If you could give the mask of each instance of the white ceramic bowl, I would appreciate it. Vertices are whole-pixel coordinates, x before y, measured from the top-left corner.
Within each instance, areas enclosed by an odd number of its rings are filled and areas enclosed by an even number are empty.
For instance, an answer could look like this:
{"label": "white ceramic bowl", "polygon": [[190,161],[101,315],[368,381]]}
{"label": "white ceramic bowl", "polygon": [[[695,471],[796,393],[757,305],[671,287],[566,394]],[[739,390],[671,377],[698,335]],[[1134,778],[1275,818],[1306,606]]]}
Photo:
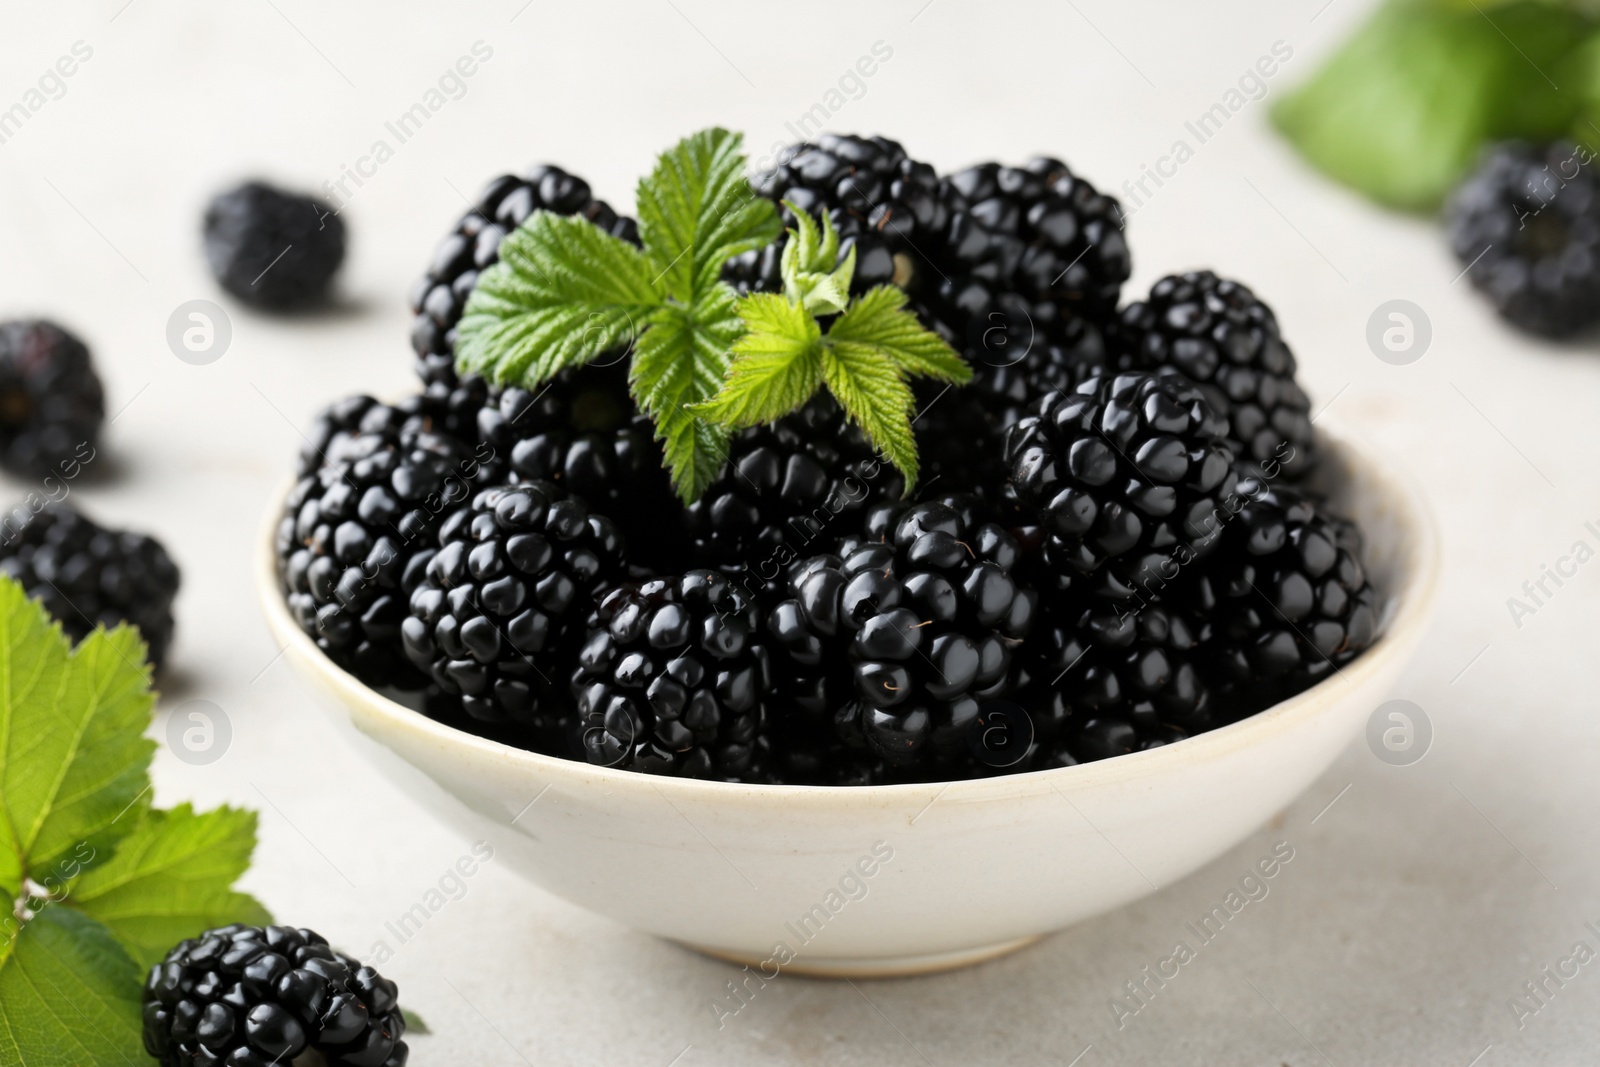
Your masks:
{"label": "white ceramic bowl", "polygon": [[650,776],[534,754],[448,728],[375,692],[332,664],[296,626],[283,603],[274,572],[271,541],[279,504],[275,500],[259,557],[258,589],[270,626],[298,671],[318,684],[368,756],[408,794],[473,836],[489,839],[505,861],[543,889],[623,923],[722,957],[774,969],[826,975],[890,975],[957,966],[1001,954],[1057,929],[1145,896],[1212,861],[1272,817],[1323,773],[1386,695],[1420,638],[1434,597],[1438,554],[1432,520],[1414,488],[1382,460],[1342,434],[1323,434],[1338,503],[1365,529],[1367,567],[1386,604],[1386,630],[1373,648],[1321,684],[1260,714],[1172,745],[1079,766],[952,783],[851,788],[751,786]]}

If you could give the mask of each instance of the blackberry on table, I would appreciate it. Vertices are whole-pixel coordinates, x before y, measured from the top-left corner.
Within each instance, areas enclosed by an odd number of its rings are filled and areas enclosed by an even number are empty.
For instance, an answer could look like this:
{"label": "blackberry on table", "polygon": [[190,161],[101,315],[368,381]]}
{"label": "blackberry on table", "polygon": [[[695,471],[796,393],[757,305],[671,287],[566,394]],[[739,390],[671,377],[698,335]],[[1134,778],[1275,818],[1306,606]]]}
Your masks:
{"label": "blackberry on table", "polygon": [[1499,145],[1488,151],[1476,170],[1457,189],[1446,206],[1446,224],[1451,246],[1474,286],[1486,295],[1504,318],[1525,331],[1552,337],[1568,336],[1600,320],[1600,183],[1593,171],[1594,154],[1568,141],[1538,146],[1516,142]]}
{"label": "blackberry on table", "polygon": [[360,395],[335,403],[321,415],[300,460],[299,479],[286,501],[275,539],[278,570],[290,611],[298,624],[333,661],[369,685],[409,689],[421,688],[425,679],[410,668],[401,651],[400,628],[407,611],[407,594],[418,582],[436,546],[436,532],[448,512],[466,501],[475,487],[494,478],[493,461],[449,434],[434,431],[431,408],[417,397],[393,407]]}
{"label": "blackberry on table", "polygon": [[1006,693],[1013,649],[1030,630],[1038,594],[1018,586],[1011,573],[1019,558],[1016,542],[997,525],[943,500],[908,505],[881,505],[868,514],[865,538],[845,541],[838,556],[819,556],[795,565],[790,574],[791,599],[774,608],[768,626],[781,655],[784,691],[816,694],[812,711],[831,713],[838,738],[851,747],[876,754],[902,774],[924,774],[953,762],[964,751],[982,699]]}
{"label": "blackberry on table", "polygon": [[439,546],[409,598],[409,613],[401,625],[405,655],[443,691],[460,697],[462,708],[472,718],[485,723],[525,727],[546,743],[559,736],[560,718],[570,705],[562,686],[539,669],[536,658],[548,665],[572,658],[601,584],[615,578],[621,568],[621,544],[612,523],[548,482],[485,489],[446,519],[439,533]]}
{"label": "blackberry on table", "polygon": [[683,508],[674,493],[650,419],[637,409],[629,393],[626,364],[597,362],[563,370],[533,391],[514,386],[493,390],[477,413],[477,436],[506,468],[511,482],[549,481],[581,499],[614,522],[630,549],[630,562],[662,572],[683,564],[688,541],[677,518]]}
{"label": "blackberry on table", "polygon": [[1124,367],[1145,370],[1173,367],[1200,386],[1215,409],[1228,420],[1228,437],[1238,459],[1281,468],[1286,476],[1297,479],[1313,465],[1315,455],[1309,400],[1296,381],[1296,359],[1282,338],[1274,313],[1245,285],[1203,271],[1165,277],[1154,285],[1147,299],[1124,307],[1117,328]]}
{"label": "blackberry on table", "polygon": [[1127,373],[1089,379],[1075,391],[1048,397],[1036,414],[1013,426],[1006,441],[1013,488],[1021,504],[1035,512],[1047,550],[1059,566],[1099,576],[1096,591],[1113,597],[1130,595],[1175,552],[1182,562],[1212,544],[1219,501],[1232,493],[1237,482],[1231,451],[1221,438],[1227,426],[1197,387],[1180,376]]}
{"label": "blackberry on table", "polygon": [[64,474],[71,478],[80,464],[92,461],[105,418],[103,388],[85,344],[57,324],[43,320],[14,320],[0,323],[0,467],[32,477]]}
{"label": "blackberry on table", "polygon": [[579,712],[574,728],[576,744],[590,763],[657,774],[724,779],[761,777],[767,696],[771,688],[770,658],[760,632],[760,613],[754,602],[718,572],[693,569],[682,576],[621,585],[603,596],[594,614],[571,681]]}
{"label": "blackberry on table", "polygon": [[214,1064],[230,1067],[263,1067],[289,1063],[314,1050],[329,1067],[404,1067],[409,1057],[395,983],[349,955],[330,948],[325,939],[311,930],[280,926],[256,927],[233,923],[179,943],[149,973],[143,992],[143,1041],[146,1052],[166,1067]]}
{"label": "blackberry on table", "polygon": [[1229,714],[1250,713],[1298,692],[1331,675],[1373,644],[1378,634],[1381,608],[1361,562],[1361,535],[1354,524],[1327,513],[1313,498],[1298,489],[1253,476],[1240,479],[1239,495],[1245,503],[1221,530],[1218,550],[1192,582],[1180,587],[1194,609],[1213,619],[1216,637],[1209,659],[1216,685],[1225,689],[1238,706]]}
{"label": "blackberry on table", "polygon": [[138,628],[153,668],[162,667],[174,633],[173,605],[180,585],[180,571],[160,541],[143,534],[103,527],[62,502],[34,511],[19,505],[0,522],[0,572],[18,582],[29,597],[38,600],[74,642],[83,640],[97,625],[111,628],[126,622]]}
{"label": "blackberry on table", "polygon": [[872,503],[899,498],[904,480],[874,452],[866,437],[830,396],[819,394],[799,410],[771,424],[740,431],[730,439],[725,470],[686,511],[686,522],[697,564],[736,574],[746,591],[781,583],[785,566],[820,537],[825,544],[859,527],[860,514]]}
{"label": "blackberry on table", "polygon": [[204,249],[211,272],[226,291],[245,302],[269,310],[290,310],[316,304],[326,300],[332,279],[345,257],[346,237],[343,219],[327,204],[317,198],[287,192],[256,180],[218,194],[210,203],[204,217]]}

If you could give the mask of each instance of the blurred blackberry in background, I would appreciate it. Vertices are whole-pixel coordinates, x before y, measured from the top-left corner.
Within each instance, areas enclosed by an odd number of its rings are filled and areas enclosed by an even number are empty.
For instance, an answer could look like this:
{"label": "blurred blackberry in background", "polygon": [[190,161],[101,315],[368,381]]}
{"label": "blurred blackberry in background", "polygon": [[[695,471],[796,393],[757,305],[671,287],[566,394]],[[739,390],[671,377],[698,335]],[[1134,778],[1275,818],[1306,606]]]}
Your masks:
{"label": "blurred blackberry in background", "polygon": [[785,673],[780,689],[810,697],[803,708],[832,715],[837,737],[852,749],[876,754],[903,776],[927,775],[963,756],[982,698],[1005,692],[1013,650],[1030,629],[1038,594],[1018,587],[1010,574],[1018,559],[1017,543],[1000,527],[944,500],[909,505],[879,505],[868,514],[864,538],[844,541],[837,556],[819,556],[795,565],[790,574],[791,598],[775,607],[768,622]]}
{"label": "blurred blackberry in background", "polygon": [[577,745],[591,763],[651,773],[718,779],[763,778],[765,706],[772,684],[769,655],[760,634],[760,613],[755,603],[720,574],[696,569],[682,576],[620,586],[602,597],[571,680],[579,711],[574,730]]}
{"label": "blurred blackberry in background", "polygon": [[477,437],[507,470],[510,482],[552,481],[612,520],[629,546],[629,563],[664,571],[682,566],[687,557],[687,536],[679,519],[683,508],[673,491],[651,420],[637,409],[629,392],[625,360],[607,364],[596,362],[564,370],[532,391],[513,386],[493,391],[476,414]]}
{"label": "blurred blackberry in background", "polygon": [[316,198],[290,193],[258,181],[251,181],[219,194],[210,203],[204,216],[204,246],[206,258],[215,279],[231,294],[248,303],[271,311],[299,309],[326,301],[332,279],[345,257],[346,241],[344,222],[331,206]]}
{"label": "blurred blackberry in background", "polygon": [[1249,476],[1238,483],[1244,506],[1222,527],[1217,551],[1195,575],[1176,586],[1192,610],[1213,619],[1216,637],[1206,662],[1217,687],[1225,687],[1237,705],[1229,710],[1232,717],[1260,710],[1331,675],[1371,645],[1377,637],[1380,620],[1378,599],[1361,563],[1361,536],[1355,525],[1325,512],[1311,497],[1293,487]]}
{"label": "blurred blackberry in background", "polygon": [[1538,146],[1513,141],[1490,149],[1472,174],[1459,186],[1446,205],[1446,226],[1452,248],[1475,287],[1485,294],[1504,318],[1525,331],[1552,337],[1568,336],[1600,319],[1600,181],[1593,172],[1593,153],[1568,141]]}
{"label": "blurred blackberry in background", "polygon": [[875,503],[899,498],[904,480],[888,463],[877,458],[866,437],[830,396],[820,393],[801,409],[771,424],[740,431],[731,438],[724,472],[685,512],[696,563],[728,572],[747,593],[766,585],[782,586],[786,564],[815,542],[824,545],[859,529],[861,511]]}
{"label": "blurred blackberry in background", "polygon": [[0,572],[18,582],[29,597],[39,601],[75,643],[82,640],[98,625],[110,628],[125,622],[137,627],[148,649],[150,664],[160,670],[175,631],[172,607],[179,588],[180,572],[160,542],[147,535],[101,527],[67,504],[54,504],[36,512],[22,505],[12,510],[0,525]]}
{"label": "blurred blackberry in background", "polygon": [[1213,407],[1228,420],[1228,437],[1237,459],[1280,467],[1285,476],[1298,479],[1314,464],[1315,450],[1309,400],[1295,380],[1297,365],[1292,352],[1282,339],[1274,313],[1245,286],[1204,271],[1164,277],[1153,286],[1148,299],[1124,307],[1116,331],[1123,367],[1151,371],[1166,367],[1175,368],[1201,387]]}
{"label": "blurred blackberry in background", "polygon": [[84,343],[61,327],[46,320],[13,320],[0,323],[0,466],[33,478],[54,474],[75,477],[77,465],[93,461],[105,415],[103,388]]}
{"label": "blurred blackberry in background", "polygon": [[409,594],[409,614],[401,624],[405,655],[444,692],[460,696],[463,711],[479,722],[525,728],[548,748],[559,743],[563,715],[570,707],[563,679],[547,676],[538,665],[568,662],[575,654],[599,587],[619,576],[623,549],[612,523],[549,482],[530,482],[523,485],[485,489],[446,519],[439,533],[439,549],[427,561],[425,575]]}
{"label": "blurred blackberry in background", "polygon": [[146,1052],[166,1067],[214,1064],[229,1067],[263,1067],[300,1061],[301,1055],[312,1051],[329,1067],[405,1067],[408,1054],[396,984],[347,954],[331,949],[324,938],[310,930],[284,926],[254,927],[236,924],[208,931],[178,944],[150,971],[143,992],[143,1041]]}
{"label": "blurred blackberry in background", "polygon": [[406,600],[436,547],[436,532],[447,513],[467,500],[475,486],[494,479],[495,468],[457,438],[434,430],[429,404],[418,397],[392,407],[360,395],[333,404],[319,418],[301,458],[298,482],[288,497],[275,540],[278,571],[292,616],[329,657],[369,685],[419,689],[425,680],[409,667],[400,650],[400,625],[406,614]]}
{"label": "blurred blackberry in background", "polygon": [[1057,565],[1097,576],[1093,591],[1115,598],[1129,596],[1177,553],[1180,563],[1212,544],[1218,504],[1233,493],[1237,479],[1232,467],[1233,455],[1221,438],[1227,426],[1197,387],[1178,376],[1129,373],[1088,380],[1074,392],[1055,395],[1042,404],[1039,413],[1013,426],[1006,441],[1013,487],[1021,504],[1035,512],[1046,548]]}

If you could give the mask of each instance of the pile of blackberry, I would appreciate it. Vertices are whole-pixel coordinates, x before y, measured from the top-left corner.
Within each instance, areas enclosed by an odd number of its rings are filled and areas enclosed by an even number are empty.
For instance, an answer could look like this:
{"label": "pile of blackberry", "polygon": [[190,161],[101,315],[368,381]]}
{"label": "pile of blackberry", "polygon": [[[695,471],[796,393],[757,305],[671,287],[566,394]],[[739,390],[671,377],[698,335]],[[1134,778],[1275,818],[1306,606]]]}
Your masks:
{"label": "pile of blackberry", "polygon": [[[386,406],[362,397],[334,405],[320,423],[279,530],[279,571],[293,615],[334,660],[372,684],[410,691],[427,714],[504,742],[609,768],[753,783],[845,785],[941,780],[1063,766],[1166,745],[1258,711],[1338,671],[1377,639],[1381,604],[1362,567],[1359,534],[1317,490],[1320,455],[1296,363],[1273,312],[1248,286],[1202,271],[1163,278],[1139,301],[1123,297],[1132,266],[1119,204],[1057,160],[980,165],[945,176],[888,138],[827,135],[794,147],[752,183],[757,194],[830,219],[857,260],[853,290],[896,284],[924,325],[949,341],[975,370],[970,386],[926,391],[914,424],[924,475],[913,493],[826,395],[775,421],[733,435],[721,476],[689,506],[673,496],[651,426],[629,399],[627,353],[612,353],[533,388],[490,385],[454,369],[454,331],[481,271],[497,261],[500,241],[538,209],[580,217],[629,242],[637,231],[570,172],[549,166],[493,181],[445,240],[411,297],[421,394]],[[742,292],[779,290],[783,238],[725,264],[723,278]]]}

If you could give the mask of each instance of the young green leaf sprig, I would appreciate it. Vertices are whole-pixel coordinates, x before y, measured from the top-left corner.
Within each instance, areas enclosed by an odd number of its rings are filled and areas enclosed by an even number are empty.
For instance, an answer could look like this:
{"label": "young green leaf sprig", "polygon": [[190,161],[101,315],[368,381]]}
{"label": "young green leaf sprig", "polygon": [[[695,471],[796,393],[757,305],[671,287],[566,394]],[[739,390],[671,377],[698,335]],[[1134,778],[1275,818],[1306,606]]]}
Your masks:
{"label": "young green leaf sprig", "polygon": [[[737,313],[747,329],[733,344],[733,359],[725,382],[716,395],[693,410],[730,431],[768,423],[800,408],[824,385],[879,452],[904,474],[909,489],[917,481],[919,464],[912,424],[914,401],[908,379],[917,376],[958,384],[971,380],[972,370],[950,346],[905,309],[906,293],[891,285],[878,286],[851,301],[848,293],[855,266],[854,246],[839,263],[839,238],[826,213],[820,226],[795,204],[786,204],[797,221],[780,262],[784,293],[753,293],[738,299]],[[831,318],[825,330],[818,318]]]}

